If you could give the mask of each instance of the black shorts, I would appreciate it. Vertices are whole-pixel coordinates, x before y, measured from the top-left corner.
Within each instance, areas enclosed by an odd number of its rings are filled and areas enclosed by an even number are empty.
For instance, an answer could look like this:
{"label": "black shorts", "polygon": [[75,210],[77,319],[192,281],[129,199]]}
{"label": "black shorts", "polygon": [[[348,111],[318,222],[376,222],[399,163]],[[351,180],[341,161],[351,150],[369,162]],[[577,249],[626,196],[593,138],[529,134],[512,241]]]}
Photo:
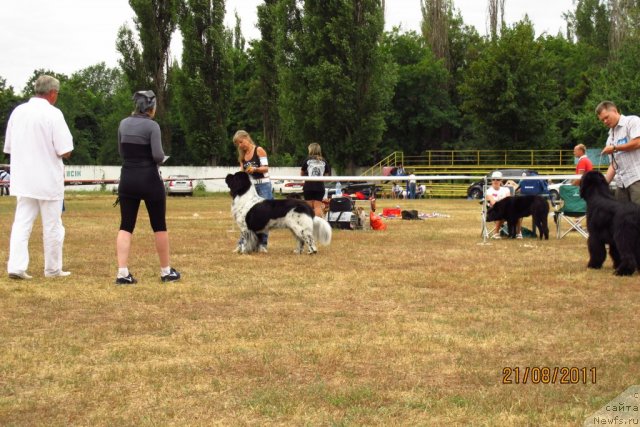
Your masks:
{"label": "black shorts", "polygon": [[311,200],[322,201],[324,197],[324,190],[318,191],[311,191],[303,190],[303,196],[304,200]]}
{"label": "black shorts", "polygon": [[144,199],[153,232],[166,231],[166,196],[163,183],[156,165],[151,165],[142,167],[133,167],[123,166],[121,170],[121,176],[118,188],[121,214],[121,220],[120,229],[132,233],[135,227],[140,203]]}

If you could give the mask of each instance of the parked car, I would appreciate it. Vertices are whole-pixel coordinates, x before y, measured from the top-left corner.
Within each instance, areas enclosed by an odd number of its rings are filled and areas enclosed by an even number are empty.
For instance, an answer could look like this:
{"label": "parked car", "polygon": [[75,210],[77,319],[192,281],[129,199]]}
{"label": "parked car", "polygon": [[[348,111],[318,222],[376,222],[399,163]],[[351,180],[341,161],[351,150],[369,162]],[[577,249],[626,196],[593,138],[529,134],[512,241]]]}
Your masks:
{"label": "parked car", "polygon": [[272,180],[272,188],[273,194],[293,194],[302,193],[303,181],[283,180]]}
{"label": "parked car", "polygon": [[559,187],[563,185],[569,185],[571,184],[573,180],[571,179],[567,179],[557,183],[549,184],[548,188],[549,190],[549,198],[553,204],[554,203],[559,199]]}
{"label": "parked car", "polygon": [[[508,177],[514,177],[531,176],[538,175],[537,171],[530,169],[499,169],[492,171],[486,175],[488,179],[494,172],[501,172],[503,176]],[[467,192],[467,197],[471,199],[481,199],[483,196],[483,187],[484,181],[482,180],[473,183],[468,187]],[[519,183],[519,180],[513,179],[518,183]]]}
{"label": "parked car", "polygon": [[193,195],[193,180],[189,179],[189,175],[170,175],[165,182],[165,188],[167,195]]}

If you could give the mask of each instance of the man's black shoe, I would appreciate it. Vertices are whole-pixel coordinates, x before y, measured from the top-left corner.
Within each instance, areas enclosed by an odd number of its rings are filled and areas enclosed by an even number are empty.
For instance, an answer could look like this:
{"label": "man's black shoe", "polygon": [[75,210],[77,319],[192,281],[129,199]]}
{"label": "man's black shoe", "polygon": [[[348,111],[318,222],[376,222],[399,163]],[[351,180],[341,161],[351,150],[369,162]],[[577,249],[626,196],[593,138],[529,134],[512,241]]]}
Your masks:
{"label": "man's black shoe", "polygon": [[173,268],[171,268],[169,274],[162,276],[161,277],[162,282],[170,282],[179,280],[181,277],[180,273]]}
{"label": "man's black shoe", "polygon": [[124,277],[117,277],[115,281],[115,284],[120,285],[129,285],[137,283],[137,281],[130,273],[128,276]]}

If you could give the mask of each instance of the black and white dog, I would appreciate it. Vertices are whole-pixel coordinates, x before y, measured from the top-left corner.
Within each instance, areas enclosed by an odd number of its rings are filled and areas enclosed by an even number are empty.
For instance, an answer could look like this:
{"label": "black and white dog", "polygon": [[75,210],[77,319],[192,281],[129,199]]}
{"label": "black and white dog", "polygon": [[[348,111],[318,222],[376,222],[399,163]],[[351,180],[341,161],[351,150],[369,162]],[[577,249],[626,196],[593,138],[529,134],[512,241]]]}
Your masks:
{"label": "black and white dog", "polygon": [[314,215],[313,209],[303,201],[293,199],[275,200],[265,200],[258,195],[247,173],[243,172],[227,175],[225,181],[229,188],[233,199],[232,206],[232,214],[241,231],[241,235],[238,252],[244,254],[258,251],[258,238],[257,233],[262,233],[275,228],[287,228],[293,233],[297,240],[296,253],[301,254],[306,243],[309,255],[317,253],[316,241],[322,245],[330,244],[332,233],[329,223],[323,219]]}

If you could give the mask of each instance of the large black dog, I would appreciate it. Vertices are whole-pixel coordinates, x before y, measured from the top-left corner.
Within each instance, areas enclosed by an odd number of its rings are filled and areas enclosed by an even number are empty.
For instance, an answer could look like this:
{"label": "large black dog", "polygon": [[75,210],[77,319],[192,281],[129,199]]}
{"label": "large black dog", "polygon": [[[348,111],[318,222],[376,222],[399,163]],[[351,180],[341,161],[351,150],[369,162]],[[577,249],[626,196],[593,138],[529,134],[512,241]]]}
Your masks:
{"label": "large black dog", "polygon": [[612,259],[616,275],[632,275],[640,264],[640,207],[630,202],[621,202],[614,199],[604,176],[600,172],[592,171],[582,175],[580,186],[580,194],[587,204],[587,226],[589,234],[588,247],[590,258],[588,264],[589,268],[597,269],[601,268],[606,257],[606,244],[609,244],[609,253]]}
{"label": "large black dog", "polygon": [[534,229],[537,228],[540,234],[540,239],[544,238],[548,241],[549,232],[548,223],[549,205],[546,199],[537,195],[519,196],[507,197],[497,202],[487,211],[486,220],[491,221],[506,220],[508,224],[509,237],[516,238],[516,226],[519,219],[531,215],[533,219]]}

